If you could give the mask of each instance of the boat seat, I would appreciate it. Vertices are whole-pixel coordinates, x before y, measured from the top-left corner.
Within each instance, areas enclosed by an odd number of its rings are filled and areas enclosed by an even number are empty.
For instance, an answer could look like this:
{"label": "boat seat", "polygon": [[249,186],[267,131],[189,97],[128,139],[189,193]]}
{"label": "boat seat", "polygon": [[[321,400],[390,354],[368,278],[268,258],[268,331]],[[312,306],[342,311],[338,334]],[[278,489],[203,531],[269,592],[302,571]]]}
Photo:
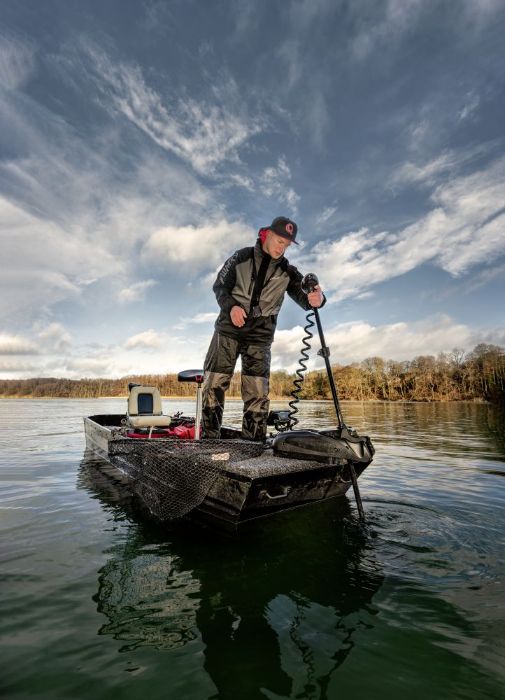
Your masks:
{"label": "boat seat", "polygon": [[178,373],[178,382],[195,382],[199,385],[203,384],[204,376],[204,370],[200,369],[193,369],[189,370],[182,371]]}
{"label": "boat seat", "polygon": [[170,425],[171,421],[171,416],[163,415],[162,408],[161,397],[158,389],[154,387],[139,385],[130,385],[130,390],[128,400],[127,417],[127,421],[130,426],[137,428],[165,427]]}

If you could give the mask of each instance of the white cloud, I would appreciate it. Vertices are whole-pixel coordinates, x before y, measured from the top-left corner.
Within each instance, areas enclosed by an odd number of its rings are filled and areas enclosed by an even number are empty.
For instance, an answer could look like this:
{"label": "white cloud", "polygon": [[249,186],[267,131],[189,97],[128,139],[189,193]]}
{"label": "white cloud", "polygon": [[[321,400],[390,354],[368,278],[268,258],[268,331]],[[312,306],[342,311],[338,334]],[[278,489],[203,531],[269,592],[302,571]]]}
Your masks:
{"label": "white cloud", "polygon": [[257,26],[259,18],[258,8],[254,7],[248,0],[236,0],[233,4],[228,7],[229,11],[233,13],[233,18],[235,26],[235,33],[231,38],[235,41],[241,42],[244,41],[244,35],[246,39],[248,39]]}
{"label": "white cloud", "polygon": [[38,350],[33,342],[25,337],[10,335],[0,336],[4,340],[3,349],[15,353],[0,358],[0,378],[18,377],[24,378],[49,376],[76,379],[87,377],[109,377],[114,378],[138,374],[163,374],[169,372],[178,372],[185,369],[202,367],[211,335],[211,331],[204,331],[201,335],[196,330],[190,334],[176,335],[172,332],[160,332],[150,329],[128,338],[123,345],[103,345],[97,344],[51,349],[48,344],[43,348],[44,353],[26,359],[18,353]]}
{"label": "white cloud", "polygon": [[[416,29],[424,13],[437,11],[437,3],[427,3],[422,0],[390,0],[372,5],[355,0],[349,7],[359,31],[351,39],[351,48],[353,57],[360,61],[368,59],[373,52],[383,51],[383,53],[389,52]],[[503,10],[503,0],[464,0],[458,4],[457,15],[452,22],[451,30],[459,32],[461,36],[467,37],[479,31],[495,18],[496,14]]]}
{"label": "white cloud", "polygon": [[[408,360],[420,355],[436,355],[441,352],[450,351],[454,346],[470,350],[481,342],[503,345],[505,341],[505,327],[494,329],[473,329],[466,325],[456,322],[445,314],[415,323],[401,322],[392,324],[374,325],[366,321],[357,321],[338,325],[325,329],[325,340],[331,352],[330,364],[347,364],[360,361],[368,357],[379,356],[384,359],[401,360]],[[292,329],[278,331],[274,342],[272,368],[293,371],[298,367],[303,329],[298,326]],[[312,349],[308,365],[309,369],[324,366],[322,360],[316,354],[320,344],[317,336],[312,342]]]}
{"label": "white cloud", "polygon": [[200,324],[213,322],[216,318],[216,312],[205,312],[197,314],[191,318],[187,319],[186,324]]}
{"label": "white cloud", "polygon": [[34,355],[39,353],[39,347],[31,340],[18,335],[11,335],[4,333],[0,333],[0,355]]}
{"label": "white cloud", "polygon": [[253,118],[246,114],[239,89],[232,79],[214,88],[211,100],[199,102],[189,97],[182,98],[169,93],[163,97],[147,84],[139,67],[119,62],[112,62],[106,54],[96,47],[89,44],[84,48],[90,58],[95,82],[102,93],[103,106],[120,113],[146,134],[159,146],[191,164],[198,173],[211,174],[218,165],[227,161],[237,161],[239,151],[251,138],[262,130],[261,118]]}
{"label": "white cloud", "polygon": [[319,242],[310,252],[302,253],[299,259],[301,268],[316,270],[321,280],[323,288],[331,293],[332,300],[355,296],[376,284],[403,274],[427,262],[431,262],[455,276],[460,275],[477,265],[493,261],[505,252],[505,213],[502,208],[505,200],[505,159],[500,159],[485,170],[452,181],[437,188],[432,195],[435,208],[419,220],[397,233],[381,232],[375,234],[364,228],[347,234],[339,240]]}
{"label": "white cloud", "polygon": [[412,183],[425,183],[433,182],[435,177],[454,168],[457,161],[454,156],[447,153],[443,153],[431,161],[420,165],[410,162],[403,164],[393,175],[391,179],[392,183],[396,185],[406,185]]}
{"label": "white cloud", "polygon": [[432,20],[439,24],[444,21],[443,15],[448,11],[455,10],[452,18],[449,14],[450,30],[465,39],[479,32],[503,10],[503,0],[463,0],[452,7],[448,3],[442,12],[440,8],[444,3],[428,3],[421,0],[385,0],[384,2],[372,4],[355,0],[348,8],[358,29],[355,34],[351,34],[351,53],[357,61],[370,60],[371,53],[377,55],[381,50],[383,55],[387,55],[403,41],[417,30],[424,15],[433,14]]}
{"label": "white cloud", "polygon": [[139,333],[129,338],[125,341],[124,346],[127,350],[138,348],[157,349],[167,342],[166,338],[161,334],[151,329],[140,333]]}
{"label": "white cloud", "polygon": [[[418,121],[414,121],[407,126],[408,144],[410,150],[415,153],[425,154],[431,135],[432,125],[430,121],[427,117],[423,116]],[[427,108],[425,105],[422,112],[426,112]],[[407,115],[410,121],[411,116]]]}
{"label": "white cloud", "polygon": [[190,266],[193,275],[202,270],[214,268],[218,265],[237,248],[247,245],[254,237],[251,228],[239,222],[228,222],[224,219],[213,223],[205,224],[201,226],[165,227],[154,232],[143,247],[141,255],[145,264],[161,267],[180,266]]}
{"label": "white cloud", "polygon": [[[131,337],[122,347],[116,346],[85,348],[75,348],[72,356],[56,353],[51,356],[35,356],[28,361],[20,357],[0,358],[0,376],[8,377],[13,375],[26,377],[55,376],[72,378],[93,377],[118,377],[136,374],[160,374],[202,367],[211,333],[179,337],[150,330]],[[415,323],[401,322],[391,324],[375,325],[365,320],[329,326],[324,321],[326,342],[331,349],[331,364],[347,364],[375,356],[396,360],[407,360],[419,355],[436,355],[457,346],[469,351],[480,342],[505,346],[505,327],[476,329],[457,322],[444,314]],[[303,329],[298,326],[291,329],[278,331],[273,345],[272,370],[283,369],[293,373],[298,367]],[[309,369],[323,368],[323,360],[317,355],[319,340],[315,335],[308,365]]]}
{"label": "white cloud", "polygon": [[[2,239],[2,274],[0,278],[0,318],[10,321],[23,312],[28,323],[60,302],[96,303],[97,289],[108,290],[103,297],[104,306],[116,297],[122,304],[143,300],[154,280],[144,280],[127,287],[124,279],[136,279],[139,247],[143,246],[143,263],[157,265],[156,255],[160,250],[162,266],[196,261],[196,267],[216,269],[233,250],[249,243],[255,234],[243,225],[224,221],[222,202],[181,164],[167,160],[166,154],[142,147],[131,159],[131,168],[117,165],[116,149],[124,136],[117,119],[86,144],[65,121],[24,94],[22,104],[9,94],[0,104],[0,128],[5,138],[23,146],[15,158],[3,160],[0,167],[4,195],[0,199],[0,235]],[[99,52],[93,58],[95,67],[104,67],[104,78],[94,72],[94,79],[110,92],[108,101],[103,91],[100,98],[110,107],[110,94],[116,110],[120,101],[125,110],[147,109],[152,129],[166,128],[156,120],[155,105],[168,110],[168,103],[175,103],[175,129],[183,157],[197,169],[209,171],[220,162],[232,163],[243,141],[231,133],[233,120],[241,121],[244,101],[230,82],[210,90],[213,102],[207,112],[205,103],[182,105],[167,96],[167,104],[146,85],[141,74],[121,65],[115,66]],[[275,175],[291,176],[282,163],[270,173],[269,187],[274,197],[295,205],[297,197],[290,187],[282,188]],[[53,66],[60,69],[61,77],[71,82],[78,65],[82,67],[82,53],[52,56]],[[256,175],[229,173],[238,185],[251,190],[258,189]],[[247,139],[260,128],[258,122],[245,116]],[[185,234],[170,251],[171,233],[181,231]],[[82,84],[72,83],[72,88],[82,90]],[[201,156],[205,159],[199,166],[195,160]]]}
{"label": "white cloud", "polygon": [[32,48],[26,44],[14,39],[3,36],[0,36],[0,85],[5,89],[15,89],[20,87],[26,82],[33,72],[34,64],[34,57]]}
{"label": "white cloud", "polygon": [[190,325],[194,323],[198,324],[207,323],[213,323],[216,319],[217,311],[207,311],[199,314],[196,314],[190,318],[186,319],[182,319],[183,325]]}
{"label": "white cloud", "polygon": [[[27,155],[0,162],[0,177],[6,194],[0,197],[0,237],[2,241],[0,288],[0,318],[11,319],[23,313],[29,321],[42,309],[48,309],[60,301],[81,301],[85,295],[93,295],[96,283],[104,282],[112,287],[110,298],[124,287],[124,280],[136,274],[138,244],[165,223],[193,222],[212,211],[208,192],[180,165],[167,163],[166,158],[150,153],[136,157],[129,171],[118,173],[111,151],[120,134],[110,130],[103,135],[104,143],[81,142],[64,122],[26,98],[21,109],[14,99],[6,95],[0,103],[0,128],[5,136],[26,148]],[[140,300],[150,280],[119,296],[130,302],[134,293]]]}
{"label": "white cloud", "polygon": [[276,167],[270,166],[265,168],[259,180],[259,186],[263,193],[268,197],[275,198],[280,202],[287,204],[293,213],[296,213],[297,204],[300,198],[294,190],[287,184],[291,177],[291,171],[286,161],[285,157],[279,157]]}
{"label": "white cloud", "polygon": [[38,333],[38,337],[46,347],[46,349],[56,352],[64,352],[70,347],[72,338],[69,332],[63,327],[61,323],[53,322]]}
{"label": "white cloud", "polygon": [[495,18],[497,12],[503,11],[504,7],[503,0],[465,0],[463,4],[464,14],[463,16],[466,22],[467,29],[471,31],[478,31]]}
{"label": "white cloud", "polygon": [[304,119],[306,123],[306,129],[312,142],[319,152],[324,152],[327,146],[327,137],[332,124],[332,116],[330,113],[325,95],[322,88],[318,89],[314,85],[312,93],[304,111]]}
{"label": "white cloud", "polygon": [[171,333],[157,333],[161,345],[152,347],[139,345],[133,348],[126,349],[122,348],[114,348],[108,352],[113,361],[113,376],[125,376],[135,374],[162,374],[170,372],[175,373],[190,368],[202,368],[211,334],[206,333],[202,335],[192,334],[177,336]]}
{"label": "white cloud", "polygon": [[76,298],[80,295],[82,272],[100,277],[107,276],[121,268],[119,261],[109,252],[92,245],[85,234],[68,230],[48,220],[37,217],[5,199],[0,197],[0,234],[2,241],[2,274],[0,278],[0,315],[14,315],[23,309],[44,307],[70,297]]}
{"label": "white cloud", "polygon": [[361,27],[357,34],[352,38],[351,47],[353,56],[360,61],[366,59],[374,51],[385,45],[389,49],[397,43],[417,22],[420,14],[424,8],[422,0],[388,0],[384,3],[376,6],[380,13],[380,18],[373,13],[364,13],[361,3],[357,3],[352,9],[356,20]]}
{"label": "white cloud", "polygon": [[474,92],[469,92],[466,96],[465,102],[461,110],[458,118],[462,121],[471,117],[478,108],[480,103],[480,98],[478,94]]}
{"label": "white cloud", "polygon": [[[251,172],[247,174],[227,171],[215,180],[221,188],[239,187],[253,193],[260,193],[269,198],[276,200],[278,204],[287,206],[292,215],[297,214],[297,207],[300,197],[289,183],[292,177],[291,170],[288,165],[285,156],[280,156],[275,164],[266,167],[258,173]],[[313,125],[310,130],[314,131]]]}
{"label": "white cloud", "polygon": [[256,187],[254,179],[249,176],[233,173],[227,173],[227,176],[226,176],[228,183],[247,190],[251,192],[255,191]]}
{"label": "white cloud", "polygon": [[419,162],[407,161],[394,171],[390,178],[390,183],[394,188],[411,184],[434,185],[441,181],[442,177],[455,176],[458,170],[492,151],[496,144],[486,143],[473,148],[467,148],[461,151],[445,150],[434,158],[428,161],[423,160]]}
{"label": "white cloud", "polygon": [[[505,262],[503,263],[482,269],[469,280],[465,280],[464,292],[468,293],[473,292],[486,285],[490,282],[497,279],[505,279]],[[453,290],[459,293],[462,290]]]}
{"label": "white cloud", "polygon": [[39,365],[33,362],[27,362],[23,360],[16,359],[12,360],[7,360],[0,357],[0,379],[10,378],[10,374],[16,374],[15,378],[26,377],[40,376]]}
{"label": "white cloud", "polygon": [[180,318],[179,322],[172,326],[173,330],[182,331],[186,330],[188,326],[195,324],[197,325],[213,323],[216,319],[217,315],[217,311],[212,312],[205,312],[199,313],[192,317],[188,318]]}
{"label": "white cloud", "polygon": [[334,206],[331,206],[325,208],[318,216],[316,219],[316,225],[320,226],[327,223],[336,212],[338,207]]}
{"label": "white cloud", "polygon": [[[209,340],[205,335],[217,313],[195,314],[195,291],[210,269],[214,271],[234,249],[254,243],[255,231],[239,222],[252,214],[249,192],[270,198],[294,211],[300,202],[291,177],[302,158],[303,125],[311,122],[324,134],[326,110],[334,102],[317,101],[317,90],[341,80],[341,73],[310,74],[318,60],[311,50],[303,52],[305,37],[326,22],[326,12],[335,13],[333,0],[302,0],[281,12],[311,26],[298,35],[290,30],[260,62],[283,53],[284,61],[294,60],[289,72],[286,64],[285,93],[264,108],[268,85],[251,82],[251,90],[241,95],[232,79],[211,74],[224,56],[208,37],[200,57],[206,64],[198,94],[175,92],[184,79],[168,81],[153,64],[144,69],[113,59],[113,41],[108,56],[92,48],[83,58],[82,43],[70,54],[44,55],[44,70],[50,71],[61,60],[58,80],[64,76],[88,106],[85,129],[81,130],[69,103],[52,100],[37,103],[32,92],[17,92],[35,74],[37,54],[18,42],[0,46],[0,77],[9,87],[0,106],[0,130],[12,159],[0,163],[3,198],[0,202],[1,237],[0,314],[17,320],[8,327],[23,333],[23,321],[33,330],[26,346],[40,349],[34,360],[38,374],[51,370],[75,377],[87,367],[96,372],[160,371],[179,365],[181,357],[197,366]],[[503,168],[448,182],[433,192],[432,212],[400,232],[355,230],[337,242],[329,237],[337,227],[326,226],[328,241],[311,252],[309,242],[298,253],[318,274],[335,299],[354,295],[361,300],[373,294],[369,287],[430,262],[457,276],[503,252],[502,236]],[[174,339],[156,330],[156,317],[166,319],[163,294],[148,294],[158,276],[141,265],[168,269],[174,276],[184,274],[193,287],[188,297],[185,338]],[[410,162],[398,169],[398,181],[434,186],[457,173],[463,161],[449,149],[432,158],[426,150],[409,153]],[[350,23],[350,31],[372,29],[370,51],[379,47],[388,37],[408,32],[411,21],[416,22],[418,2],[387,1],[377,15],[391,24],[374,35],[371,25]],[[134,346],[97,348],[88,365],[77,365],[77,359],[85,363],[92,349],[74,347],[67,329],[46,322],[60,316],[72,320],[73,335],[118,343],[126,337]],[[447,120],[470,119],[480,103],[471,83],[462,81]],[[420,111],[414,132],[424,142],[438,108],[443,120],[445,93],[438,101],[427,95],[432,108]],[[138,328],[134,317],[116,303],[140,302],[148,295],[144,325]],[[279,122],[268,144],[254,136],[272,126],[269,118],[291,123],[293,133],[280,135]],[[325,183],[331,195],[318,223],[335,222],[335,182]],[[337,157],[340,183],[349,175],[345,152],[329,149],[327,158]],[[288,149],[296,142],[302,149],[294,161],[275,152],[277,136]],[[172,274],[163,274],[158,282],[168,294],[176,294]],[[349,47],[326,47],[323,62],[342,55]],[[293,98],[292,87],[299,82],[310,84],[303,100]],[[220,189],[230,184],[247,190],[234,197]],[[215,305],[210,289],[215,272],[205,291],[208,309]],[[246,10],[258,30],[265,17]],[[250,169],[239,159],[255,147]],[[315,217],[309,209],[315,198],[308,189],[305,216]],[[44,318],[48,328],[33,326],[33,318]],[[376,173],[385,173],[378,148]],[[6,359],[26,368],[28,364],[13,355]],[[389,112],[378,110],[378,130]],[[483,112],[489,94],[480,86]],[[154,338],[135,332],[151,326]],[[94,98],[110,113],[95,112]],[[65,89],[58,93],[63,101],[72,96]],[[374,215],[364,207],[361,221]],[[482,2],[489,9],[497,3]]]}
{"label": "white cloud", "polygon": [[302,30],[311,31],[313,22],[322,18],[325,22],[327,14],[333,12],[335,8],[334,0],[297,0],[299,2],[291,3],[289,7],[290,16],[293,23],[297,29]]}
{"label": "white cloud", "polygon": [[135,283],[119,291],[118,296],[119,303],[128,303],[145,301],[147,291],[158,283],[154,280],[150,279]]}
{"label": "white cloud", "polygon": [[63,362],[61,366],[61,371],[57,376],[69,376],[74,378],[93,377],[103,377],[114,376],[113,362],[112,359],[87,357],[83,358],[72,358]]}
{"label": "white cloud", "polygon": [[[152,329],[131,338],[130,346],[126,349],[126,342],[122,347],[96,348],[90,356],[91,361],[97,365],[96,376],[122,377],[137,374],[162,374],[170,372],[174,373],[190,368],[201,368],[210,338],[209,334],[179,337],[171,333],[157,332]],[[83,376],[83,370],[67,363],[67,371],[72,371],[72,376],[76,377]],[[105,370],[100,370],[99,365],[100,360],[108,365]],[[82,359],[86,366],[86,355]]]}
{"label": "white cloud", "polygon": [[277,54],[279,59],[283,65],[283,75],[285,76],[282,88],[291,90],[303,79],[305,66],[303,51],[300,41],[292,37],[286,37],[277,49]]}

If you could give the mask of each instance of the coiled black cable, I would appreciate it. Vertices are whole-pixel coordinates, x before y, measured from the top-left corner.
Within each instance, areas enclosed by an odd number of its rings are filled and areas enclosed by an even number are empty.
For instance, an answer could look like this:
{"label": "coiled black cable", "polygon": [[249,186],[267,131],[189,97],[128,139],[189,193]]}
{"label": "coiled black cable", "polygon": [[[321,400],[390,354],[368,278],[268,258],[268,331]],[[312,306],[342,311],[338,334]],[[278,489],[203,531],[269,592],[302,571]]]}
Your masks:
{"label": "coiled black cable", "polygon": [[293,383],[295,387],[291,393],[292,399],[288,404],[291,409],[288,415],[289,429],[293,429],[299,422],[295,415],[299,411],[296,405],[300,400],[300,395],[304,379],[304,374],[307,370],[306,363],[309,357],[308,352],[311,346],[309,341],[313,338],[313,334],[310,329],[315,325],[314,320],[315,314],[311,310],[306,317],[307,324],[304,328],[305,335],[302,340],[303,346],[301,350],[301,357],[299,361],[300,367],[295,372],[298,377]]}

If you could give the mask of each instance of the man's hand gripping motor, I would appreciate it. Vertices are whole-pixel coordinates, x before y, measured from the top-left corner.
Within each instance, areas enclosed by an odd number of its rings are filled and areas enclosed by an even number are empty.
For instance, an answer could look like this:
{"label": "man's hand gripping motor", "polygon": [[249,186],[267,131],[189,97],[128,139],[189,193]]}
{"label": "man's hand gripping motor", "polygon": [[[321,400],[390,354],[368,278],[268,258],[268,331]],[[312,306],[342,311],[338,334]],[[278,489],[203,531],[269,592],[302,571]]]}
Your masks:
{"label": "man's hand gripping motor", "polygon": [[308,301],[312,308],[319,308],[323,302],[323,294],[319,285],[317,276],[313,273],[308,273],[303,277],[301,284],[302,291],[307,294]]}

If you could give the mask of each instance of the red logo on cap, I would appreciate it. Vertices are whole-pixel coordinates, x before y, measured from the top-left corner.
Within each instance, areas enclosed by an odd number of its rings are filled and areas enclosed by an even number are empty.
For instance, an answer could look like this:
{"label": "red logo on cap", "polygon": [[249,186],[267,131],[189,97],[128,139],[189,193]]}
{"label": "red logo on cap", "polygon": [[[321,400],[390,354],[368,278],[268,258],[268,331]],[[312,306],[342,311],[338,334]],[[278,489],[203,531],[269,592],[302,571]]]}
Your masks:
{"label": "red logo on cap", "polygon": [[293,233],[293,224],[291,223],[287,223],[285,229],[286,227],[287,234],[288,232],[291,236]]}

